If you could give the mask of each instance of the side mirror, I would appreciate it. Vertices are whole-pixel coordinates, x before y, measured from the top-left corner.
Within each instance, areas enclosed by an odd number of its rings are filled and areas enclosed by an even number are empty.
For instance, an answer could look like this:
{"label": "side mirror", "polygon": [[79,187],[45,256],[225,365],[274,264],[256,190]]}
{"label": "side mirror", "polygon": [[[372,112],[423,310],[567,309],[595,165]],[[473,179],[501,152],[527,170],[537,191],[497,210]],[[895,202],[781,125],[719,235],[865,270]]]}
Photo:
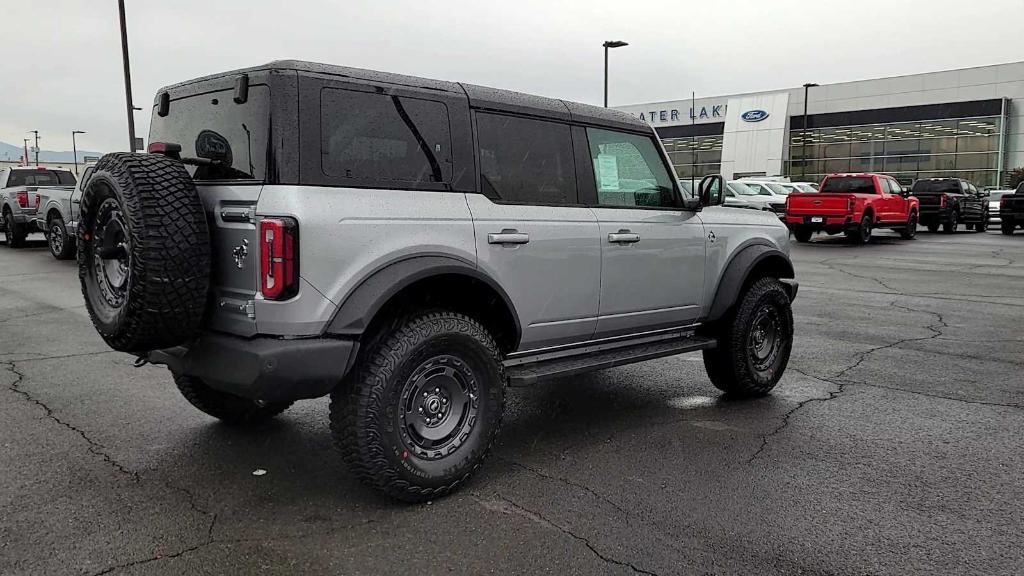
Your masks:
{"label": "side mirror", "polygon": [[701,205],[706,206],[715,206],[724,204],[725,198],[724,189],[725,191],[725,183],[724,178],[720,175],[710,175],[704,177],[701,181],[698,188],[698,195]]}

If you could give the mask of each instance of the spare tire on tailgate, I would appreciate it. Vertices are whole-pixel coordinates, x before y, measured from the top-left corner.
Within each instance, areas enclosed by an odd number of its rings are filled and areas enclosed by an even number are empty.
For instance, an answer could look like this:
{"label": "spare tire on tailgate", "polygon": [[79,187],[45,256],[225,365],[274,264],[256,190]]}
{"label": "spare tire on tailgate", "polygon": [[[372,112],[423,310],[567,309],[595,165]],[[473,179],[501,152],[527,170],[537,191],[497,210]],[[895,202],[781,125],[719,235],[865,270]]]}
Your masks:
{"label": "spare tire on tailgate", "polygon": [[190,176],[179,161],[156,154],[111,153],[101,157],[81,198],[81,214],[77,231],[79,275],[87,309],[97,331],[113,349],[126,352],[141,352],[184,344],[196,335],[204,315],[211,267],[209,233],[203,206]]}

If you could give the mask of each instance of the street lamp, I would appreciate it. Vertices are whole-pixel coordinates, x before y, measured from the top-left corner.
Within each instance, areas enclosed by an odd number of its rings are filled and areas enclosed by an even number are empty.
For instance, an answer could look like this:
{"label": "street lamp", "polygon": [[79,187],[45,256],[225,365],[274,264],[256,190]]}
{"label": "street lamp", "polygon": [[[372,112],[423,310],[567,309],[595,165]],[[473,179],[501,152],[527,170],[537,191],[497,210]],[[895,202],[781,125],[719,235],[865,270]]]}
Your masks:
{"label": "street lamp", "polygon": [[801,133],[802,141],[802,171],[801,176],[804,180],[806,178],[807,156],[806,157],[808,118],[808,97],[810,88],[819,86],[819,84],[813,83],[805,83],[803,85],[805,93],[804,94],[804,105],[803,124]]}
{"label": "street lamp", "polygon": [[77,150],[75,138],[76,134],[86,134],[86,131],[81,131],[75,130],[71,132],[72,136],[73,149],[74,161],[74,166],[76,177],[78,174],[78,169]]}
{"label": "street lamp", "polygon": [[34,139],[35,145],[34,151],[35,157],[35,166],[39,166],[39,130],[31,130],[27,133],[33,133],[35,140]]}
{"label": "street lamp", "polygon": [[627,46],[629,43],[622,41],[606,41],[603,43],[604,51],[604,107],[608,108],[608,50],[611,48],[615,48]]}

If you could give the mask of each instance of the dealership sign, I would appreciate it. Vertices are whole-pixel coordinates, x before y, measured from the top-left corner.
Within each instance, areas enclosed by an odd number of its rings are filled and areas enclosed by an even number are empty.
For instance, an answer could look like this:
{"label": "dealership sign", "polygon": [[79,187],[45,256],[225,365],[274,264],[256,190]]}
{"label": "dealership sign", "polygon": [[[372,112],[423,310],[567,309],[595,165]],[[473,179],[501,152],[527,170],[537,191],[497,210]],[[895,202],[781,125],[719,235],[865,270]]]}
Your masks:
{"label": "dealership sign", "polygon": [[746,122],[759,122],[765,120],[770,115],[766,110],[752,110],[745,112],[741,115],[741,119]]}
{"label": "dealership sign", "polygon": [[[642,112],[639,113],[640,120],[651,123],[670,122],[679,122],[681,118],[680,110],[676,109],[665,109]],[[724,116],[726,107],[723,103],[718,105],[704,106],[697,108],[690,107],[689,111],[689,120],[694,121],[707,119],[720,118]]]}

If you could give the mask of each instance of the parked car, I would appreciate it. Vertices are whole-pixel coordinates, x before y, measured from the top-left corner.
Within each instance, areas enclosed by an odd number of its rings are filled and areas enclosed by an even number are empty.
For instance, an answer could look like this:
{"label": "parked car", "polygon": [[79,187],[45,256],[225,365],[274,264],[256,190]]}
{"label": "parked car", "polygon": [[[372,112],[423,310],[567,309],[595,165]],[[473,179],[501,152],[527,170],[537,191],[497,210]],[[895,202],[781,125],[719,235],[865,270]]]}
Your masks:
{"label": "parked car", "polygon": [[771,201],[760,195],[749,187],[743,181],[728,181],[726,184],[724,206],[744,208],[758,210],[772,210]]}
{"label": "parked car", "polygon": [[969,229],[984,232],[988,225],[988,198],[987,193],[979,191],[973,184],[963,179],[951,178],[929,178],[917,180],[911,188],[911,193],[920,200],[920,223],[926,226],[930,232],[936,232],[941,224],[944,233],[954,233],[961,222]]}
{"label": "parked car", "polygon": [[802,182],[793,182],[791,183],[782,183],[783,187],[788,189],[792,192],[796,192],[811,193],[817,192],[817,188],[808,183]]}
{"label": "parked car", "polygon": [[3,228],[8,248],[18,248],[23,246],[29,233],[38,232],[45,232],[45,228],[39,228],[35,217],[44,197],[51,193],[71,190],[77,181],[69,170],[55,169],[42,166],[36,167],[18,167],[6,168],[0,171],[0,224]]}
{"label": "parked car", "polygon": [[742,182],[763,196],[778,197],[782,202],[787,195],[793,191],[793,188],[788,188],[779,182],[747,179],[741,179]]}
{"label": "parked car", "polygon": [[685,199],[652,127],[624,112],[477,86],[297,61],[281,61],[161,88],[154,102],[148,154],[109,153],[98,162],[82,195],[79,248],[82,290],[94,327],[111,347],[168,367],[178,388],[197,409],[231,424],[254,424],[274,417],[299,399],[331,395],[330,422],[343,458],[362,481],[394,497],[412,501],[433,499],[457,488],[483,462],[501,424],[506,383],[519,385],[683,352],[702,351],[711,383],[733,395],[762,395],[773,389],[786,367],[794,338],[791,303],[797,292],[785,226],[764,211],[725,209],[722,177],[705,177],[695,199]]}
{"label": "parked car", "polygon": [[1014,193],[1014,189],[993,189],[991,190],[987,190],[988,195],[987,199],[988,203],[988,221],[989,225],[998,225],[1002,222],[1000,215],[1000,200],[1003,196]]}
{"label": "parked car", "polygon": [[999,210],[1001,221],[1000,225],[1002,234],[1008,235],[1012,235],[1017,227],[1024,226],[1024,183],[1020,183],[1013,194],[1002,195],[1000,199],[1000,206]]}
{"label": "parked car", "polygon": [[81,177],[73,188],[61,187],[50,188],[40,195],[39,207],[34,217],[30,219],[30,226],[45,231],[50,252],[57,260],[69,259],[75,257],[76,241],[76,231],[79,211],[79,202],[84,188],[95,166],[87,164]]}
{"label": "parked car", "polygon": [[860,244],[868,243],[874,228],[889,228],[900,232],[901,236],[906,239],[915,238],[918,221],[919,200],[909,195],[895,179],[886,175],[860,173],[856,174],[833,174],[825,177],[817,193],[793,193],[787,197],[785,222],[799,242],[808,242],[815,232],[824,232],[831,235],[842,232],[851,240]]}

